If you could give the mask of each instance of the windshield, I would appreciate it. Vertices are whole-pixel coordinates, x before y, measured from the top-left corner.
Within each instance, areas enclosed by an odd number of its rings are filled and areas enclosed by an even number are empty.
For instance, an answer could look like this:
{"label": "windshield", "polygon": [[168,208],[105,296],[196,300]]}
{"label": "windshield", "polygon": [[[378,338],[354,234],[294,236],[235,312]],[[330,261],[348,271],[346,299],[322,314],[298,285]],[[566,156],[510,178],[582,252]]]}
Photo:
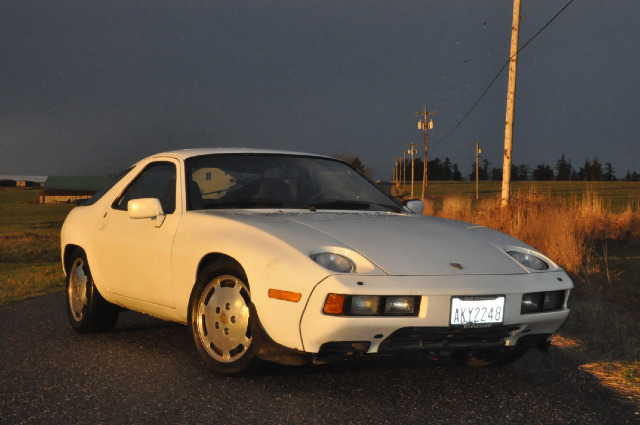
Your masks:
{"label": "windshield", "polygon": [[195,157],[186,162],[187,178],[188,210],[207,209],[266,208],[351,210],[400,212],[402,208],[400,204],[388,196],[365,177],[349,166],[337,160],[325,158],[286,155],[264,154],[232,154]]}

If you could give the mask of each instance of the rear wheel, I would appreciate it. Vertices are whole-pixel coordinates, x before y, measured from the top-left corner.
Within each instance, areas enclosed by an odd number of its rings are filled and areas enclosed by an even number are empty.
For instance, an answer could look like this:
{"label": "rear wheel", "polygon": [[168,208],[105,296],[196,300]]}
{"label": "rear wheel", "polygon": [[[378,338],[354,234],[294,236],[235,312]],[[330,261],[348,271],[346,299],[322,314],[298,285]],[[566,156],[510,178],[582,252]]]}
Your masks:
{"label": "rear wheel", "polygon": [[113,329],[117,321],[119,313],[119,308],[105,300],[100,294],[94,284],[85,253],[80,249],[75,249],[71,256],[67,268],[67,280],[66,301],[68,319],[73,329],[79,333],[98,332],[105,332]]}
{"label": "rear wheel", "polygon": [[258,363],[255,346],[251,333],[251,323],[254,319],[250,313],[250,291],[243,272],[235,263],[224,262],[214,264],[206,268],[198,278],[190,303],[190,325],[196,347],[204,364],[215,373],[226,375],[236,375],[247,371]]}

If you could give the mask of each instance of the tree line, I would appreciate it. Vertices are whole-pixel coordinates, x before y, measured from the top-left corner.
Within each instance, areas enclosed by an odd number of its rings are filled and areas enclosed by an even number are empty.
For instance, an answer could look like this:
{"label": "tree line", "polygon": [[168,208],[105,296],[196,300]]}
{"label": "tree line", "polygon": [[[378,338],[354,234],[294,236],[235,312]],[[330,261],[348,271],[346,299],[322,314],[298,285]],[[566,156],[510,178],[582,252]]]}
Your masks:
{"label": "tree line", "polygon": [[[576,169],[572,164],[572,159],[567,159],[563,153],[553,168],[546,164],[539,164],[535,166],[511,164],[511,181],[524,181],[528,180],[539,181],[613,181],[617,180],[613,166],[610,162],[601,163],[597,157],[592,160],[586,158],[582,166]],[[476,180],[476,163],[472,163],[472,172],[465,177],[460,170],[458,164],[452,163],[448,157],[443,161],[438,158],[428,161],[427,171],[429,180],[455,181],[470,180]],[[478,170],[479,180],[502,180],[503,169],[499,167],[493,167],[488,160],[484,158],[479,165]],[[411,159],[400,160],[398,175],[400,180],[411,181]],[[414,170],[414,180],[422,180],[424,163],[421,158],[415,158],[413,166]],[[624,181],[640,181],[640,173],[627,171]]]}

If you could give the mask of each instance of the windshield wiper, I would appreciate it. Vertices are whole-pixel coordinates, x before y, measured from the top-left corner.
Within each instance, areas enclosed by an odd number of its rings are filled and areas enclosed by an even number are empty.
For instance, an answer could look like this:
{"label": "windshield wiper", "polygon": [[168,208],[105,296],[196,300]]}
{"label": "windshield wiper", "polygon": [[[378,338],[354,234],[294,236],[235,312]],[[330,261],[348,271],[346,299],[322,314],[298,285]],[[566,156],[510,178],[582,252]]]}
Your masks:
{"label": "windshield wiper", "polygon": [[266,208],[264,209],[273,208],[308,208],[308,206],[292,202],[265,198],[243,198],[239,199],[217,200],[214,201],[205,202],[203,208],[206,209],[255,209]]}
{"label": "windshield wiper", "polygon": [[316,203],[311,204],[311,208],[316,210],[321,209],[350,210],[356,210],[360,211],[367,210],[374,210],[378,211],[380,210],[372,207],[379,207],[395,212],[399,212],[400,208],[396,206],[385,204],[380,204],[368,202],[349,200],[333,200],[329,201]]}

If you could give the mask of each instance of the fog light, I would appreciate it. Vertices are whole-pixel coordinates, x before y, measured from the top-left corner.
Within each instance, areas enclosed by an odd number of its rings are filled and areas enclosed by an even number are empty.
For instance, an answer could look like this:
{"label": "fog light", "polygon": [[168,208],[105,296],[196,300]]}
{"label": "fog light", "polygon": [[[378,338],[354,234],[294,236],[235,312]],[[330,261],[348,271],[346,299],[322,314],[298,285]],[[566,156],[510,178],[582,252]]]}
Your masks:
{"label": "fog light", "polygon": [[546,311],[553,310],[557,310],[561,309],[564,303],[565,291],[561,290],[562,291],[545,292],[544,297],[544,304],[543,309]]}
{"label": "fog light", "polygon": [[522,299],[521,308],[521,314],[536,312],[542,310],[542,305],[544,293],[528,293],[523,295]]}
{"label": "fog light", "polygon": [[378,314],[380,299],[378,296],[351,296],[351,306],[350,313],[354,315],[374,315]]}
{"label": "fog light", "polygon": [[415,297],[411,296],[390,296],[386,298],[384,310],[384,314],[393,315],[413,315],[415,311],[416,302]]}
{"label": "fog light", "polygon": [[521,309],[521,314],[548,311],[561,310],[564,304],[565,297],[565,293],[564,289],[559,291],[541,292],[524,294],[522,298]]}

